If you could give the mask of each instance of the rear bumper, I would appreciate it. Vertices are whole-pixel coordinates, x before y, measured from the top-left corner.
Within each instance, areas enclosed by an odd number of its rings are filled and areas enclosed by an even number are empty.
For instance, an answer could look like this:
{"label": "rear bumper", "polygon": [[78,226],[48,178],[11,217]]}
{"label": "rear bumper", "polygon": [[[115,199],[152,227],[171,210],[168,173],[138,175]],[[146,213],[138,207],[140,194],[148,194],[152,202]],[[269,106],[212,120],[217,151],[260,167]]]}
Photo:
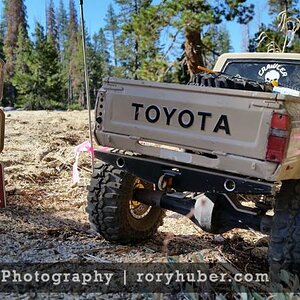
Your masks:
{"label": "rear bumper", "polygon": [[[95,138],[98,145],[104,145],[113,148],[120,148],[122,144],[122,148],[132,152],[139,153],[146,156],[155,158],[155,160],[170,160],[174,163],[181,163],[186,164],[192,167],[195,166],[202,168],[213,169],[220,172],[220,171],[252,178],[259,178],[266,181],[276,181],[276,176],[275,175],[278,168],[278,164],[272,162],[264,161],[252,158],[219,152],[211,152],[212,155],[208,156],[194,153],[183,152],[178,148],[166,145],[162,145],[155,141],[151,143],[146,142],[143,144],[138,137],[115,134],[102,131],[96,128],[95,133]],[[154,146],[149,146],[148,144],[152,144]]]}
{"label": "rear bumper", "polygon": [[[172,187],[178,191],[203,192],[228,193],[231,192],[245,194],[273,194],[275,191],[275,183],[238,176],[234,174],[221,172],[187,164],[176,162],[170,160],[150,157],[145,155],[135,155],[122,153],[122,151],[106,147],[95,150],[95,157],[105,162],[113,165],[152,183],[157,184],[162,176],[172,177]],[[227,187],[233,187],[229,190]]]}

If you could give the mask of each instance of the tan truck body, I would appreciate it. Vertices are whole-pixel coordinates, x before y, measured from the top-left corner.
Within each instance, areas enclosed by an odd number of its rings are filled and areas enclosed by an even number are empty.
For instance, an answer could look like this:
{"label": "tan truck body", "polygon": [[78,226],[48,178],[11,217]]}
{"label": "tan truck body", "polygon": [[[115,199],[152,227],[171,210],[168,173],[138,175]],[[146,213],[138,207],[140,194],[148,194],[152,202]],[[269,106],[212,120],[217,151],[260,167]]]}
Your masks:
{"label": "tan truck body", "polygon": [[[98,143],[103,146],[128,150],[149,156],[203,167],[273,182],[286,179],[300,179],[300,98],[296,97],[270,93],[173,84],[108,78],[104,82],[96,109],[96,117],[95,136]],[[266,152],[272,116],[275,111],[281,114],[288,114],[291,121],[289,132],[289,141],[285,158],[281,163],[266,161]],[[229,58],[257,57],[263,59],[267,54],[233,54],[222,56],[216,65],[215,70],[220,72]],[[294,54],[273,54],[281,59],[300,60],[300,55]]]}

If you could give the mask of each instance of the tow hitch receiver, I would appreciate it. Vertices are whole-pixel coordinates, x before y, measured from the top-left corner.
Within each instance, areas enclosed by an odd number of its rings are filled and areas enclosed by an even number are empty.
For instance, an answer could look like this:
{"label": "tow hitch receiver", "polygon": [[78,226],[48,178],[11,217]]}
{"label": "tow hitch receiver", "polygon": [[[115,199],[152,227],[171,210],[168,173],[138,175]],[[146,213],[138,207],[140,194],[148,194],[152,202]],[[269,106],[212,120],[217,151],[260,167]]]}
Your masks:
{"label": "tow hitch receiver", "polygon": [[134,199],[140,202],[152,206],[158,206],[162,208],[170,210],[189,217],[195,224],[205,231],[216,234],[223,233],[235,228],[251,229],[265,233],[269,233],[272,221],[272,217],[262,214],[258,208],[249,208],[241,205],[234,194],[218,194],[206,193],[200,194],[194,197],[190,197],[183,193],[167,193],[159,191],[151,191],[143,189],[135,190]]}

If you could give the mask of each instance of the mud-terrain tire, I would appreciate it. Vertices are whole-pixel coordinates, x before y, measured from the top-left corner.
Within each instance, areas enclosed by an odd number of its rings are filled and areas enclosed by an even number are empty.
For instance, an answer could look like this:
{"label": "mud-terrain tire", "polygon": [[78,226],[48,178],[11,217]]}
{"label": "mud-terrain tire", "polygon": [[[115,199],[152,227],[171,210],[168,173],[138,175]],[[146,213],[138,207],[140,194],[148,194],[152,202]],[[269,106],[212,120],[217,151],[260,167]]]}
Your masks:
{"label": "mud-terrain tire", "polygon": [[90,185],[88,188],[88,204],[86,210],[89,216],[90,223],[92,228],[103,236],[106,240],[122,244],[138,242],[152,237],[157,231],[158,227],[162,225],[165,214],[164,210],[158,207],[151,207],[133,200],[133,193],[135,188],[140,188],[153,189],[153,184],[144,181],[122,170],[116,168],[108,164],[104,164],[95,166]]}
{"label": "mud-terrain tire", "polygon": [[192,85],[208,87],[212,87],[232,89],[246,90],[251,91],[272,92],[272,86],[267,83],[261,83],[243,78],[230,76],[222,74],[211,74],[205,73],[199,72],[201,73],[194,74],[188,84],[188,85]]}
{"label": "mud-terrain tire", "polygon": [[273,281],[280,282],[280,277],[279,275],[281,270],[285,270],[297,275],[300,276],[300,180],[287,180],[282,182],[282,186],[280,192],[276,195],[275,211],[272,228],[271,229],[270,243],[268,257],[269,255],[270,274]]}

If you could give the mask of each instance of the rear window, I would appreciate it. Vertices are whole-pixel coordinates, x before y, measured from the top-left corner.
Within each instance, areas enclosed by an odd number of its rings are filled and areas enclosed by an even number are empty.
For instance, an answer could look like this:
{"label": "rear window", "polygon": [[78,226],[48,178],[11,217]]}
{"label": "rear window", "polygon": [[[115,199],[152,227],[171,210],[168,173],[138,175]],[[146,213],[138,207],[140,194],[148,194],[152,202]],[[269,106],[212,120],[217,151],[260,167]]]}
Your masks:
{"label": "rear window", "polygon": [[295,89],[300,90],[300,62],[298,63],[286,61],[271,61],[255,62],[247,60],[240,61],[236,60],[232,61],[229,60],[222,72],[223,72],[229,75],[246,78],[257,81],[264,82],[270,82],[273,80],[277,80],[280,85],[286,86]]}

